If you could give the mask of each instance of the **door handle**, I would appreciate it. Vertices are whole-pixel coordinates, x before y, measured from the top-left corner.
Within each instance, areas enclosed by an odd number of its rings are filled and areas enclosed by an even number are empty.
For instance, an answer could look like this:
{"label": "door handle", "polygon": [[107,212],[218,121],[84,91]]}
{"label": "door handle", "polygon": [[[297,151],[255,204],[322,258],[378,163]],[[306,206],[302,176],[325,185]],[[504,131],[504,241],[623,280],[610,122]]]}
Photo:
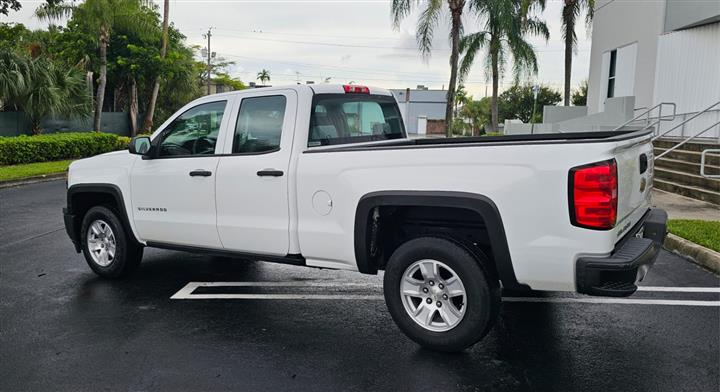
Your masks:
{"label": "door handle", "polygon": [[206,170],[198,169],[190,172],[189,173],[190,176],[193,177],[199,176],[204,177],[208,177],[212,175],[212,172]]}
{"label": "door handle", "polygon": [[274,169],[264,169],[257,172],[258,177],[259,176],[265,176],[278,177],[283,176],[284,172],[280,170]]}

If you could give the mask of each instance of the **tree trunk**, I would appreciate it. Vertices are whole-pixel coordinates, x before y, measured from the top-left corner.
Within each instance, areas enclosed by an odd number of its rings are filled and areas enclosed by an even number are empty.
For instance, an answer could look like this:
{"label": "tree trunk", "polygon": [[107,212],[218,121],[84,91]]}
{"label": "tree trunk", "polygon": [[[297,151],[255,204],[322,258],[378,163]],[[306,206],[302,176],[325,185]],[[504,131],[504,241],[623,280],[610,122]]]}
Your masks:
{"label": "tree trunk", "polygon": [[[158,74],[155,79],[142,127],[144,133],[148,133],[152,131],[154,113],[160,86],[160,77]],[[167,50],[168,40],[169,10],[169,0],[164,0],[163,19],[163,28],[160,58],[165,59]]]}
{"label": "tree trunk", "polygon": [[93,130],[100,133],[101,127],[101,118],[105,93],[107,72],[107,45],[109,39],[107,29],[103,26],[100,31],[100,74],[98,84],[94,117]]}
{"label": "tree trunk", "polygon": [[498,112],[498,101],[499,79],[499,70],[497,45],[500,43],[494,42],[494,37],[491,41],[490,47],[496,49],[491,49],[491,53],[492,83],[491,112],[491,128],[493,132],[498,132],[498,123],[499,119]]}
{"label": "tree trunk", "polygon": [[38,119],[32,119],[30,120],[31,126],[31,130],[33,135],[38,135],[42,133],[42,129],[40,124],[40,120]]}
{"label": "tree trunk", "polygon": [[571,4],[570,6],[566,0],[566,4],[563,10],[563,23],[565,31],[564,70],[564,106],[570,106],[571,86],[571,76],[572,60],[574,39],[575,17]]}
{"label": "tree trunk", "polygon": [[459,51],[460,31],[462,27],[462,22],[461,18],[464,5],[464,1],[450,1],[451,15],[452,19],[451,26],[451,33],[452,49],[450,59],[451,71],[450,80],[448,85],[445,122],[446,128],[446,137],[452,137],[452,128],[454,109],[455,96],[459,57]]}
{"label": "tree trunk", "polygon": [[129,115],[131,130],[131,137],[137,136],[138,130],[138,105],[137,84],[135,79],[131,78],[130,84],[129,111]]}

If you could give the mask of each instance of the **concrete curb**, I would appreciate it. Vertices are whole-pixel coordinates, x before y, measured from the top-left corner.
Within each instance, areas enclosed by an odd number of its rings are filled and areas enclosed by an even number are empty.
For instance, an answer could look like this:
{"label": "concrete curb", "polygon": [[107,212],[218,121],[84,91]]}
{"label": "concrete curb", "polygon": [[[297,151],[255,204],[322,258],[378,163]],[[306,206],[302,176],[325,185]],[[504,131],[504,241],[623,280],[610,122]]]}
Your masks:
{"label": "concrete curb", "polygon": [[697,244],[670,233],[668,233],[664,243],[664,247],[669,250],[686,258],[695,263],[712,271],[717,274],[720,274],[720,253]]}
{"label": "concrete curb", "polygon": [[50,181],[60,180],[65,178],[65,172],[61,172],[63,173],[58,173],[45,175],[13,180],[0,181],[0,189],[13,187],[31,184]]}

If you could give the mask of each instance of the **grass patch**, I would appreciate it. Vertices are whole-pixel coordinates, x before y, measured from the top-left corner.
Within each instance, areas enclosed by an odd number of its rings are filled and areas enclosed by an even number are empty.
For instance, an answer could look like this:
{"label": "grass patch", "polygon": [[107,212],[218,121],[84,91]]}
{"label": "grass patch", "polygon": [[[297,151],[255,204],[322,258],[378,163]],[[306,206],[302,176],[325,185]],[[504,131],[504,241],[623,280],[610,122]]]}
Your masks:
{"label": "grass patch", "polygon": [[668,231],[678,236],[713,250],[720,252],[720,221],[683,220],[668,220]]}
{"label": "grass patch", "polygon": [[60,173],[66,171],[72,160],[60,160],[62,161],[43,162],[24,164],[0,166],[0,181],[16,180],[26,178],[44,175]]}

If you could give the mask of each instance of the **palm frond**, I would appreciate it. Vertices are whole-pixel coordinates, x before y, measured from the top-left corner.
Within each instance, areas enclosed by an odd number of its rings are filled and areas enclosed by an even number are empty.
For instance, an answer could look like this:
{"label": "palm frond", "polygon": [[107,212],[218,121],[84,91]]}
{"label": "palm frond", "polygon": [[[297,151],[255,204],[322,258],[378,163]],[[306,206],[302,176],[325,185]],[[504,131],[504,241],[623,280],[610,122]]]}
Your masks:
{"label": "palm frond", "polygon": [[35,16],[40,19],[50,21],[59,20],[66,17],[70,17],[73,13],[76,8],[74,5],[70,5],[61,3],[55,3],[45,2],[35,10]]}
{"label": "palm frond", "polygon": [[459,78],[460,82],[464,81],[466,76],[468,75],[474,61],[476,55],[479,50],[487,45],[489,34],[488,32],[483,31],[464,36],[460,39],[460,53],[464,53],[459,70]]}
{"label": "palm frond", "polygon": [[438,23],[442,9],[443,0],[429,0],[426,8],[422,12],[419,18],[416,35],[418,45],[422,55],[425,57],[429,56],[432,48],[432,43],[434,30]]}
{"label": "palm frond", "polygon": [[391,7],[391,15],[393,22],[393,26],[397,31],[403,19],[411,12],[412,8],[412,0],[393,0]]}

